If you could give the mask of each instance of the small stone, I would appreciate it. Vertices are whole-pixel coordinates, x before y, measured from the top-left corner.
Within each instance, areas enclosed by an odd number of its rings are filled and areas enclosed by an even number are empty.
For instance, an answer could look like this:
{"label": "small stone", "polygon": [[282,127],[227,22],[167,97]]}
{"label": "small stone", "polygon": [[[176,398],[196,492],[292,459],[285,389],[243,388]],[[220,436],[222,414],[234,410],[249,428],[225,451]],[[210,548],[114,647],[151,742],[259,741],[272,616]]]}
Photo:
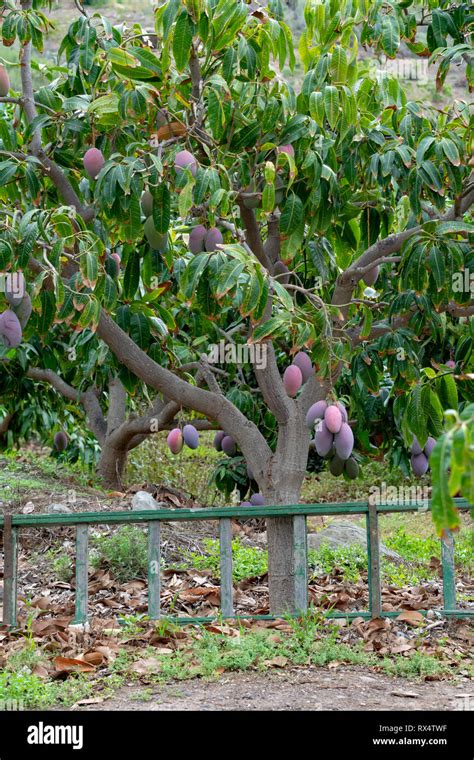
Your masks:
{"label": "small stone", "polygon": [[163,502],[158,502],[154,499],[150,493],[143,491],[138,491],[133,497],[131,507],[132,511],[154,510],[159,509],[167,505]]}
{"label": "small stone", "polygon": [[68,514],[74,512],[71,508],[66,505],[62,503],[54,503],[50,505],[49,506],[46,511],[48,512],[61,513]]}
{"label": "small stone", "polygon": [[23,508],[22,511],[23,514],[30,514],[35,511],[35,506],[33,502],[32,501],[28,501]]}

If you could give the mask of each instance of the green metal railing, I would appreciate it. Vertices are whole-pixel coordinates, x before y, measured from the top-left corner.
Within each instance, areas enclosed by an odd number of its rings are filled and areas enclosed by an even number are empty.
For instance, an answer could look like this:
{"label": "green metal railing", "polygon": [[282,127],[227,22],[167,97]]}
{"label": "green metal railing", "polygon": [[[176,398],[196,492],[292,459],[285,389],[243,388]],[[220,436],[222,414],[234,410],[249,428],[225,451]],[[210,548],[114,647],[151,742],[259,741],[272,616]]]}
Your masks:
{"label": "green metal railing", "polygon": [[[74,624],[83,625],[87,623],[88,611],[88,533],[90,525],[106,525],[136,523],[146,523],[148,527],[148,611],[150,619],[166,618],[179,623],[202,623],[215,621],[217,617],[188,617],[164,616],[160,610],[161,538],[161,522],[172,522],[202,520],[219,520],[221,588],[221,616],[225,618],[274,619],[273,615],[245,616],[235,614],[233,600],[231,519],[292,517],[294,526],[294,567],[296,615],[303,613],[308,609],[307,516],[366,515],[368,566],[369,611],[327,612],[328,617],[359,618],[396,617],[400,611],[382,612],[380,562],[379,514],[402,512],[427,512],[431,506],[428,500],[421,505],[415,504],[392,505],[388,504],[373,505],[366,502],[342,504],[299,505],[266,507],[235,507],[114,512],[88,512],[71,514],[9,515],[0,518],[0,523],[4,536],[4,592],[3,625],[17,626],[17,554],[18,534],[21,529],[59,526],[76,527],[76,595]],[[474,617],[474,609],[457,609],[454,561],[454,538],[450,532],[442,539],[443,607],[440,611],[446,617]],[[455,499],[458,509],[471,509],[470,505],[463,499]]]}

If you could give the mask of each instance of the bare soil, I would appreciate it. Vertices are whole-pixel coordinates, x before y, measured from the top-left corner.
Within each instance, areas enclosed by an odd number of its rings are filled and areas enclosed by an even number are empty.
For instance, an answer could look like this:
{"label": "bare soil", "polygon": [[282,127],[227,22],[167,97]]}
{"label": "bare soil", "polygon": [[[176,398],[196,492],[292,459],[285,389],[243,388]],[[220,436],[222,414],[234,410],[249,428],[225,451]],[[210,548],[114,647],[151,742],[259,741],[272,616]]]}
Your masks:
{"label": "bare soil", "polygon": [[327,710],[334,711],[427,710],[464,710],[467,706],[474,711],[474,684],[466,681],[412,681],[371,672],[361,668],[345,667],[338,669],[312,667],[296,668],[287,667],[279,673],[250,673],[223,675],[216,681],[198,679],[155,687],[150,692],[151,699],[143,701],[143,687],[129,686],[119,689],[113,697],[98,704],[78,705],[77,710],[204,711],[258,711],[267,710],[276,711]]}

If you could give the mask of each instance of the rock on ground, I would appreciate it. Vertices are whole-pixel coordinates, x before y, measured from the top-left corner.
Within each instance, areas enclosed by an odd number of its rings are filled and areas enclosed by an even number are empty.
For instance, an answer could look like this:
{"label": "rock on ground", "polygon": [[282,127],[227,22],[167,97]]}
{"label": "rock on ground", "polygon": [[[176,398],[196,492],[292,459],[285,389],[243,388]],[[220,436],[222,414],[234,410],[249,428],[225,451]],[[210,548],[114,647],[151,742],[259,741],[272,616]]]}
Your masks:
{"label": "rock on ground", "polygon": [[[324,543],[331,548],[338,548],[353,545],[360,546],[367,550],[367,539],[366,530],[349,521],[335,520],[326,528],[316,533],[308,533],[308,549],[319,549]],[[388,559],[398,561],[402,561],[400,556],[380,542],[380,553]]]}
{"label": "rock on ground", "polygon": [[131,505],[131,509],[134,511],[147,510],[152,510],[159,509],[167,505],[163,502],[157,502],[150,493],[143,491],[138,491],[133,497]]}

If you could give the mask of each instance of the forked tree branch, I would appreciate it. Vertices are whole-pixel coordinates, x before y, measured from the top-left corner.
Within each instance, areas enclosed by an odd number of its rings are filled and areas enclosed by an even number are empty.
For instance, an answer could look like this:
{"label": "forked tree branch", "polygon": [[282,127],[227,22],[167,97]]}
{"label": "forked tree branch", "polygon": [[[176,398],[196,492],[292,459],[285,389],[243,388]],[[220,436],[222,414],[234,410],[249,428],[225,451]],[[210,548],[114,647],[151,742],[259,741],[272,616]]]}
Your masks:
{"label": "forked tree branch", "polygon": [[[348,308],[347,304],[351,302],[353,291],[363,274],[378,265],[384,259],[400,251],[404,243],[414,235],[421,231],[423,225],[419,225],[389,236],[376,242],[371,246],[338,277],[332,300],[333,305],[341,307],[341,312],[347,320]],[[456,198],[452,208],[446,213],[437,217],[439,222],[451,221],[461,218],[474,202],[474,189],[470,179],[466,191]]]}

